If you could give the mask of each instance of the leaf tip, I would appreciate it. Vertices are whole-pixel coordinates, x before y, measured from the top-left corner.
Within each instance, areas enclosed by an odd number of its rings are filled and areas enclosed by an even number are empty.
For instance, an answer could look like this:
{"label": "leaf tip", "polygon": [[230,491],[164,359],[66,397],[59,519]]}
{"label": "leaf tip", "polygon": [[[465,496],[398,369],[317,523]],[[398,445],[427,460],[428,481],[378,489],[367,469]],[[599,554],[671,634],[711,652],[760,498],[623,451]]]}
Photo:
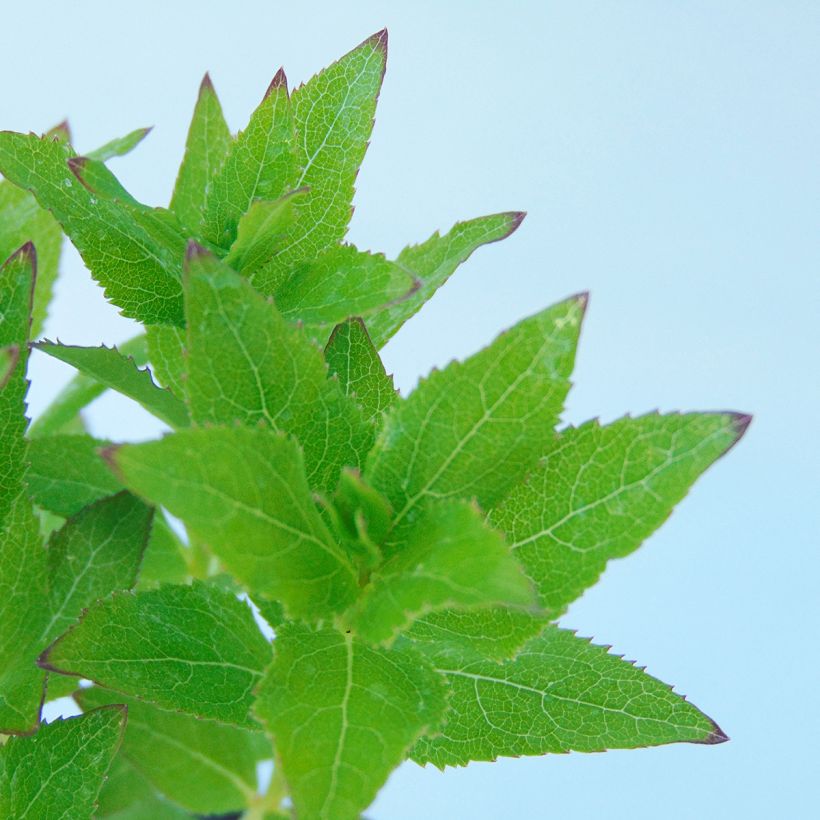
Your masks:
{"label": "leaf tip", "polygon": [[200,84],[199,93],[200,97],[206,93],[214,93],[214,87],[209,72],[206,71]]}
{"label": "leaf tip", "polygon": [[753,418],[751,414],[739,412],[732,412],[728,414],[730,416],[732,425],[736,435],[736,442],[742,438],[746,432]]}
{"label": "leaf tip", "polygon": [[283,89],[287,90],[287,78],[283,67],[280,67],[271,81],[265,94],[265,98],[269,97],[273,92]]}
{"label": "leaf tip", "polygon": [[209,255],[209,251],[194,239],[189,239],[186,247],[185,258],[186,263],[188,263]]}
{"label": "leaf tip", "polygon": [[509,218],[509,228],[503,237],[506,238],[513,234],[520,226],[527,215],[527,211],[512,211],[507,214]]}
{"label": "leaf tip", "polygon": [[713,728],[704,739],[698,742],[704,745],[716,745],[724,743],[730,740],[729,736],[725,733],[717,723],[709,718]]}
{"label": "leaf tip", "polygon": [[386,27],[372,35],[364,41],[363,45],[368,44],[382,51],[386,54],[388,49],[388,30]]}

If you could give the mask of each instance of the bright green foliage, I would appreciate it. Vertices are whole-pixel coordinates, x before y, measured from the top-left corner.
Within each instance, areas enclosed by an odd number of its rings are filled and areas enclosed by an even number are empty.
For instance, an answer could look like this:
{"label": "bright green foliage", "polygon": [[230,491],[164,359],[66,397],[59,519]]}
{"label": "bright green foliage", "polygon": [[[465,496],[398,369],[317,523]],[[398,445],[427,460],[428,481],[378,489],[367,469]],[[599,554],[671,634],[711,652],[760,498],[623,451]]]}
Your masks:
{"label": "bright green foliage", "polygon": [[128,709],[128,723],[120,754],[160,793],[175,803],[193,812],[220,813],[241,809],[252,800],[256,792],[256,762],[274,756],[270,744],[261,731],[253,731],[163,710],[146,703],[98,688],[93,687],[79,692],[76,699],[85,710],[114,703],[124,703]]}
{"label": "bright green foliage", "polygon": [[[243,130],[233,138],[208,75],[203,79],[169,209],[149,207],[134,198],[104,163],[134,147],[148,132],[143,128],[84,156],[76,155],[64,124],[41,137],[0,131],[0,261],[0,349],[0,733],[33,735],[0,746],[0,815],[146,820],[243,811],[245,820],[288,817],[356,820],[403,759],[446,766],[513,756],[727,740],[716,724],[669,687],[555,623],[615,558],[630,554],[661,524],[703,471],[741,437],[750,417],[737,413],[657,414],[566,428],[561,421],[586,301],[578,295],[522,320],[474,355],[429,374],[408,396],[399,396],[378,352],[477,248],[513,234],[525,214],[507,211],[462,222],[394,258],[345,244],[356,175],[368,144],[386,60],[387,35],[381,31],[290,94],[281,70]],[[30,325],[40,332],[62,240],[61,225],[114,305],[143,324],[145,331],[118,349],[35,345],[81,371],[28,430],[25,413]],[[132,398],[172,428],[160,440],[128,445],[88,436],[82,410],[109,388]],[[72,693],[86,712],[82,718],[40,726],[40,703]],[[266,794],[257,789],[256,764],[273,758],[274,775]],[[130,715],[121,751],[115,756],[126,706]],[[35,287],[35,250],[40,252],[42,276]],[[99,789],[112,757],[111,779]]]}
{"label": "bright green foliage", "polygon": [[282,239],[286,230],[296,219],[295,205],[307,195],[305,188],[286,194],[276,200],[254,200],[247,210],[239,219],[236,231],[236,236],[225,259],[226,264],[246,276],[250,276],[271,258]]}
{"label": "bright green foliage", "polygon": [[60,516],[68,517],[82,510],[86,505],[117,492],[123,487],[100,457],[99,451],[109,443],[84,435],[56,435],[35,438],[30,441],[28,449],[29,466],[27,477],[29,495],[36,504]]}
{"label": "bright green foliage", "polygon": [[122,693],[136,695],[161,707],[238,725],[253,725],[248,713],[252,700],[252,692],[269,660],[270,648],[255,626],[250,609],[232,595],[213,586],[196,583],[192,586],[166,586],[144,592],[115,594],[89,608],[78,625],[63,635],[43,656],[42,667],[64,674],[75,674]]}
{"label": "bright green foliage", "polygon": [[342,466],[358,466],[372,438],[372,428],[366,425],[356,404],[345,397],[336,380],[328,379],[327,366],[318,347],[298,328],[286,321],[272,304],[251,288],[239,275],[199,248],[191,248],[186,277],[185,300],[188,329],[188,370],[186,384],[192,417],[195,423],[265,425],[294,435],[303,448],[309,483],[318,490],[332,490]]}
{"label": "bright green foliage", "polygon": [[[29,435],[33,437],[63,433],[73,433],[78,421],[82,422],[81,411],[107,390],[106,385],[91,377],[80,372],[66,385],[43,413],[32,424],[29,429]],[[147,359],[147,351],[146,336],[141,334],[119,346],[120,354],[131,359],[137,367],[145,366]]]}
{"label": "bright green foliage", "polygon": [[273,79],[261,103],[251,117],[248,127],[230,145],[223,163],[210,185],[205,210],[205,239],[222,248],[229,249],[237,236],[237,226],[241,218],[256,200],[271,201],[278,199],[290,188],[296,174],[293,123],[285,73],[280,70]]}
{"label": "bright green foliage", "polygon": [[373,486],[385,493],[396,511],[395,525],[412,522],[418,507],[430,499],[475,497],[481,506],[490,507],[499,500],[515,481],[524,478],[554,436],[554,431],[567,391],[586,297],[571,299],[525,320],[497,338],[492,345],[463,362],[454,362],[442,371],[432,373],[413,393],[386,415],[381,434],[368,459],[366,476]]}
{"label": "bright green foliage", "polygon": [[282,314],[289,319],[302,321],[308,328],[309,333],[323,342],[327,340],[335,325],[353,316],[366,318],[386,305],[407,298],[418,285],[405,269],[381,255],[362,252],[349,245],[342,245],[326,251],[314,261],[297,268],[286,283],[276,293],[276,304]]}
{"label": "bright green foliage", "polygon": [[314,631],[305,626],[288,625],[277,636],[275,659],[260,687],[254,712],[272,732],[298,816],[329,820],[355,820],[373,798],[393,767],[401,761],[409,747],[422,732],[436,728],[444,711],[445,695],[441,680],[417,654],[376,649],[347,633],[329,629]]}
{"label": "bright green foliage", "polygon": [[541,463],[526,482],[516,487],[490,515],[491,523],[503,531],[531,578],[537,581],[541,603],[554,617],[560,615],[572,601],[597,580],[609,559],[628,555],[668,517],[674,505],[680,501],[698,476],[740,438],[747,418],[733,413],[695,414],[650,415],[635,419],[627,418],[603,427],[593,421],[577,429],[567,429],[546,449]]}
{"label": "bright green foliage", "polygon": [[154,790],[142,776],[131,765],[122,754],[118,754],[114,759],[98,799],[98,808],[94,816],[106,820],[190,820],[191,815],[166,800]]}
{"label": "bright green foliage", "polygon": [[41,207],[50,210],[75,245],[94,276],[105,287],[107,296],[120,306],[124,314],[145,322],[179,324],[183,321],[180,277],[185,237],[158,230],[156,220],[145,209],[96,195],[87,189],[76,177],[67,162],[75,154],[69,144],[47,137],[0,132],[0,171],[10,181],[32,193]]}
{"label": "bright green foliage", "polygon": [[189,425],[188,412],[183,402],[169,391],[158,387],[153,381],[149,371],[139,369],[133,360],[122,355],[116,348],[98,347],[93,348],[63,345],[58,343],[42,342],[36,345],[37,349],[71,365],[100,383],[133,399],[158,418],[173,427],[184,427]]}
{"label": "bright green foliage", "polygon": [[463,501],[447,501],[434,504],[425,509],[408,534],[403,548],[374,573],[360,600],[352,623],[356,632],[363,638],[377,644],[391,640],[397,631],[410,625],[418,616],[437,609],[458,608],[470,609],[501,605],[524,608],[534,605],[534,593],[531,585],[499,533],[485,525],[478,508]]}
{"label": "bright green foliage", "polygon": [[549,625],[539,636],[530,641],[514,659],[498,664],[465,647],[435,648],[427,655],[439,673],[445,676],[450,688],[447,719],[439,734],[420,740],[411,755],[419,763],[431,762],[440,767],[465,764],[472,760],[494,760],[500,756],[536,755],[572,751],[592,752],[615,748],[631,748],[677,742],[719,743],[727,739],[716,725],[691,704],[639,668],[565,630]]}
{"label": "bright green foliage", "polygon": [[86,154],[87,158],[103,162],[111,158],[123,156],[133,150],[151,131],[153,127],[145,127],[136,129],[124,136],[119,138],[115,138],[106,143],[102,146]]}
{"label": "bright green foliage", "polygon": [[293,617],[319,617],[337,612],[354,600],[357,576],[340,547],[335,544],[314,503],[307,483],[300,451],[294,440],[266,430],[234,427],[184,431],[155,442],[119,447],[108,456],[127,486],[184,520],[192,532],[210,544],[223,563],[251,592],[281,600]]}
{"label": "bright green foliage", "polygon": [[58,224],[50,213],[40,207],[30,193],[5,181],[0,181],[0,263],[27,242],[33,242],[37,250],[37,277],[35,285],[31,335],[34,339],[40,334],[45,320],[54,282],[57,276],[62,242],[62,233]]}
{"label": "bright green foliage", "polygon": [[120,742],[126,719],[125,709],[119,705],[92,711],[82,716],[45,725],[32,737],[13,738],[0,749],[0,816],[17,820],[54,820],[92,817],[97,797],[110,764]]}
{"label": "bright green foliage", "polygon": [[294,225],[287,232],[276,253],[264,267],[254,273],[250,281],[264,294],[275,294],[292,269],[319,256],[324,251],[340,242],[345,235],[352,211],[355,178],[365,153],[372,128],[377,98],[385,70],[387,51],[387,31],[374,35],[330,67],[321,72],[295,91],[291,103],[295,134],[295,159],[297,172],[290,189],[308,188],[310,193]]}
{"label": "bright green foliage", "polygon": [[384,412],[395,403],[398,397],[391,377],[387,375],[378,353],[373,345],[364,322],[359,318],[353,318],[336,326],[325,348],[325,356],[331,373],[337,376],[346,395],[352,397],[363,411],[366,419],[378,423]]}
{"label": "bright green foliage", "polygon": [[413,272],[420,284],[418,290],[406,299],[387,307],[368,322],[368,329],[376,347],[381,348],[435,293],[447,280],[459,265],[467,260],[478,247],[507,238],[519,227],[525,215],[519,211],[492,215],[458,223],[443,237],[436,233],[424,243],[404,249],[397,259],[398,264]]}
{"label": "bright green foliage", "polygon": [[207,73],[203,79],[187,138],[184,158],[179,171],[170,207],[177,215],[181,223],[195,235],[199,235],[204,227],[205,210],[212,183],[216,174],[222,166],[231,144],[231,136],[209,75]]}

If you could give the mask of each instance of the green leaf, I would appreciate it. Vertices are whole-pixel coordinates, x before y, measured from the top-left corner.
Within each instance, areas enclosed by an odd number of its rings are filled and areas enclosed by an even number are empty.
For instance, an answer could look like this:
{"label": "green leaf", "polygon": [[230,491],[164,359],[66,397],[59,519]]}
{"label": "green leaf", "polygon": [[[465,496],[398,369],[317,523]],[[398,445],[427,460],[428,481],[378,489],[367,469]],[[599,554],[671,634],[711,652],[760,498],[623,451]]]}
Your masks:
{"label": "green leaf", "polygon": [[207,72],[202,81],[187,138],[184,157],[180,167],[170,206],[185,226],[197,236],[204,229],[204,216],[206,204],[214,178],[224,162],[232,142],[232,138],[210,78]]}
{"label": "green leaf", "polygon": [[387,496],[396,511],[395,524],[411,525],[418,505],[433,499],[474,497],[485,508],[492,506],[533,467],[554,437],[553,431],[567,393],[586,296],[570,299],[520,322],[479,353],[433,373],[387,415],[377,442],[368,459],[365,479]]}
{"label": "green leaf", "polygon": [[24,495],[18,495],[11,504],[0,539],[0,674],[0,733],[28,733],[36,727],[45,684],[45,676],[35,663],[42,648],[39,639],[47,622],[48,613],[43,603],[47,600],[46,554],[39,532],[38,523],[33,514],[30,503]]}
{"label": "green leaf", "polygon": [[499,607],[468,610],[448,610],[432,612],[417,619],[406,634],[414,643],[431,645],[424,651],[445,655],[450,652],[460,653],[465,646],[486,659],[503,660],[514,657],[525,643],[542,631],[547,622],[543,615]]}
{"label": "green leaf", "polygon": [[357,590],[357,578],[352,566],[330,535],[317,510],[306,481],[300,451],[293,439],[265,430],[234,427],[189,430],[166,437],[160,441],[118,447],[110,451],[107,458],[127,486],[182,519],[192,533],[208,543],[226,567],[250,590],[282,602],[292,617],[317,619],[349,606]]}
{"label": "green leaf", "polygon": [[322,820],[354,820],[369,805],[393,768],[401,762],[408,748],[421,733],[436,728],[446,705],[442,682],[416,653],[374,649],[347,634],[330,629],[315,631],[289,623],[280,629],[275,642],[275,659],[260,686],[254,712],[272,733],[297,815]]}
{"label": "green leaf", "polygon": [[68,159],[67,164],[74,175],[92,194],[140,208],[145,208],[129,193],[118,179],[102,161],[96,160],[88,156],[76,156]]}
{"label": "green leaf", "polygon": [[499,664],[469,650],[429,653],[434,667],[447,678],[451,690],[446,721],[439,735],[422,738],[410,754],[417,763],[434,763],[437,767],[464,765],[471,761],[491,761],[502,756],[538,755],[571,751],[594,752],[608,749],[652,746],[677,742],[718,743],[727,739],[715,723],[665,684],[646,674],[643,670],[568,631],[549,625],[540,636],[530,641],[516,658]]}
{"label": "green leaf", "polygon": [[357,406],[344,396],[337,380],[328,379],[327,368],[320,349],[305,336],[302,330],[283,319],[276,307],[255,291],[243,278],[196,245],[191,245],[186,275],[186,314],[188,322],[188,372],[187,387],[192,418],[198,424],[232,424],[238,422],[248,426],[267,425],[295,436],[302,446],[309,484],[322,492],[333,490],[343,466],[359,466],[373,438],[372,426],[366,424]]}
{"label": "green leaf", "polygon": [[27,423],[25,416],[25,398],[27,390],[26,373],[33,290],[36,273],[36,254],[33,246],[29,243],[18,250],[0,266],[0,347],[15,347],[17,353],[12,372],[6,375],[4,385],[0,390],[0,528],[18,495],[22,492],[26,445],[24,437]]}
{"label": "green leaf", "polygon": [[79,678],[72,676],[53,674],[46,675],[46,695],[44,699],[46,703],[64,697],[73,697],[79,686]]}
{"label": "green leaf", "polygon": [[341,472],[339,484],[333,498],[333,503],[340,522],[344,527],[349,538],[357,538],[363,542],[379,563],[382,557],[380,547],[389,533],[392,522],[392,509],[388,501],[365,482],[357,471],[346,469]]}
{"label": "green leaf", "polygon": [[345,394],[354,399],[362,409],[366,419],[374,423],[380,422],[384,412],[396,403],[398,396],[394,386],[392,376],[388,376],[378,353],[372,343],[365,325],[361,318],[352,318],[336,326],[325,348],[325,356],[330,373],[337,376]]}
{"label": "green leaf", "polygon": [[191,551],[179,539],[161,514],[156,514],[154,519],[150,537],[143,558],[137,589],[150,589],[165,583],[181,584],[190,582],[190,573],[188,563],[188,555]]}
{"label": "green leaf", "polygon": [[0,390],[2,390],[8,382],[19,360],[20,348],[18,345],[9,345],[0,348]]}
{"label": "green leaf", "polygon": [[168,802],[154,791],[146,781],[120,753],[115,757],[99,796],[99,807],[93,817],[107,820],[190,820],[191,815]]}
{"label": "green leaf", "polygon": [[36,343],[35,347],[51,356],[69,364],[106,386],[133,399],[158,418],[172,427],[186,427],[191,423],[184,403],[168,390],[160,388],[154,383],[149,370],[138,368],[134,360],[123,355],[115,348],[70,346],[51,342]]}
{"label": "green leaf", "polygon": [[373,643],[387,643],[419,616],[435,610],[454,608],[476,609],[496,605],[523,608],[532,607],[535,602],[534,589],[500,534],[486,526],[479,510],[468,502],[448,501],[430,505],[415,523],[401,550],[374,573],[355,609],[351,621],[354,631],[363,639]]}
{"label": "green leaf", "polygon": [[40,663],[47,670],[89,678],[104,687],[154,703],[158,706],[228,723],[253,727],[248,714],[253,690],[270,658],[270,647],[256,626],[250,608],[232,594],[195,581],[192,586],[166,586],[138,593],[117,593],[89,608],[78,625],[61,637],[43,654]]}
{"label": "green leaf", "polygon": [[237,235],[225,259],[226,264],[247,276],[267,262],[273,254],[289,226],[293,224],[296,217],[294,204],[304,200],[307,192],[305,188],[290,192],[275,200],[255,200],[240,218],[237,225]]}
{"label": "green leaf", "polygon": [[543,460],[527,481],[515,487],[489,517],[493,525],[505,532],[518,558],[538,587],[540,602],[553,617],[559,616],[584,590],[596,582],[609,560],[629,554],[663,523],[699,475],[740,438],[748,423],[748,417],[731,413],[694,413],[663,415],[653,414],[634,419],[627,417],[605,427],[593,422],[563,431],[548,448]]}
{"label": "green leaf", "polygon": [[[42,414],[34,421],[29,430],[29,436],[33,437],[73,432],[72,426],[76,424],[82,410],[106,391],[106,385],[82,373],[78,373],[60,392]],[[146,337],[142,333],[119,346],[121,355],[129,357],[137,367],[145,366],[147,359]]]}
{"label": "green leaf", "polygon": [[0,816],[15,819],[57,820],[61,818],[84,818],[93,816],[97,797],[108,769],[120,743],[126,719],[126,710],[118,705],[89,712],[85,715],[44,725],[31,737],[13,738],[0,749]]}
{"label": "green leaf", "polygon": [[135,583],[150,531],[153,511],[128,492],[122,492],[87,506],[51,536],[47,551],[49,578],[49,593],[47,599],[48,620],[39,645],[45,647],[76,621],[84,609],[113,591],[130,589]]}
{"label": "green leaf", "polygon": [[325,343],[335,325],[354,316],[366,318],[386,305],[409,297],[417,286],[413,276],[401,266],[387,260],[383,255],[360,251],[351,245],[341,245],[323,252],[319,257],[296,268],[276,293],[276,306],[286,318],[303,322],[314,337]]}
{"label": "green leaf", "polygon": [[205,238],[213,243],[226,249],[230,248],[237,237],[237,226],[242,216],[247,213],[256,199],[276,200],[289,190],[300,186],[292,184],[296,176],[293,123],[285,73],[280,69],[274,77],[262,101],[253,114],[246,129],[231,143],[223,164],[209,189],[206,208]]}
{"label": "green leaf", "polygon": [[178,397],[184,398],[186,394],[184,383],[186,366],[184,358],[184,349],[186,338],[185,330],[167,325],[153,325],[146,327],[145,335],[152,372],[161,385],[165,387]]}
{"label": "green leaf", "polygon": [[404,249],[397,259],[397,264],[412,272],[420,283],[419,288],[408,298],[390,306],[369,318],[368,325],[370,335],[377,348],[381,348],[434,294],[447,280],[460,264],[466,261],[478,247],[508,238],[519,226],[526,214],[519,212],[508,212],[478,218],[456,224],[444,237],[436,233],[424,243]]}
{"label": "green leaf", "polygon": [[109,444],[86,435],[57,435],[38,437],[31,440],[28,446],[29,469],[27,475],[28,491],[33,501],[41,507],[63,517],[74,515],[89,504],[119,491],[122,487],[99,455],[99,449]]}
{"label": "green leaf", "polygon": [[103,162],[109,159],[123,156],[132,151],[151,131],[153,127],[144,127],[135,130],[122,137],[113,139],[97,149],[88,153],[87,156],[91,159]]}
{"label": "green leaf", "polygon": [[0,170],[8,180],[33,194],[41,207],[50,211],[71,239],[93,275],[105,289],[106,295],[128,316],[147,323],[182,325],[181,269],[184,253],[185,237],[170,226],[150,208],[136,208],[127,203],[95,195],[79,182],[68,166],[68,160],[75,155],[70,146],[55,139],[0,131]]}
{"label": "green leaf", "polygon": [[78,692],[77,699],[84,710],[112,703],[124,703],[128,710],[128,722],[121,753],[150,784],[168,799],[192,812],[214,814],[240,810],[250,804],[256,793],[256,763],[260,760],[273,757],[273,752],[263,733],[169,712],[133,699],[94,687]]}
{"label": "green leaf", "polygon": [[296,163],[299,174],[290,188],[309,187],[310,193],[295,223],[268,264],[253,274],[251,281],[258,290],[269,295],[275,294],[292,269],[319,256],[323,252],[343,239],[351,216],[355,179],[366,150],[372,128],[377,99],[384,74],[387,52],[387,30],[373,35],[348,54],[294,91],[291,102],[296,135]]}
{"label": "green leaf", "polygon": [[16,249],[31,241],[37,248],[37,277],[35,285],[32,318],[31,337],[35,338],[40,335],[47,313],[57,275],[62,245],[62,230],[51,214],[40,207],[30,193],[14,186],[9,181],[0,181],[0,260],[6,260]]}

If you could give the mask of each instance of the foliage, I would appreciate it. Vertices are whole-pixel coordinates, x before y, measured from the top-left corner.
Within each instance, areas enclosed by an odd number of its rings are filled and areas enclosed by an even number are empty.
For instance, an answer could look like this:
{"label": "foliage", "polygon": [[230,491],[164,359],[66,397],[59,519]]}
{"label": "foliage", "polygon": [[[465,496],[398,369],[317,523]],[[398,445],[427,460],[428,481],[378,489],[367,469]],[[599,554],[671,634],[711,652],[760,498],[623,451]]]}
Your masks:
{"label": "foliage", "polygon": [[[478,247],[510,236],[524,214],[504,213],[468,220],[401,252],[395,260],[345,243],[357,171],[367,147],[386,62],[387,34],[381,31],[293,92],[278,71],[244,131],[232,137],[209,76],[202,82],[170,208],[143,205],[124,189],[105,162],[132,149],[148,132],[142,128],[83,156],[74,151],[66,125],[44,135],[0,133],[0,299],[0,731],[12,736],[0,749],[0,814],[5,817],[184,817],[194,813],[246,812],[248,817],[357,818],[403,759],[449,767],[510,756],[727,740],[713,720],[646,672],[555,623],[613,559],[632,553],[667,517],[700,474],[742,436],[750,417],[732,412],[657,414],[565,428],[560,423],[587,299],[578,295],[524,319],[476,354],[430,374],[406,397],[399,396],[377,352]],[[62,229],[112,302],[145,331],[120,349],[38,341],[57,265]],[[87,435],[81,411],[106,389],[121,392],[165,423],[169,432],[157,441],[121,445]],[[26,367],[31,347],[74,366],[79,374],[30,428],[25,417]],[[41,703],[73,691],[82,716],[41,725]],[[256,766],[274,759],[271,787],[258,789]]]}

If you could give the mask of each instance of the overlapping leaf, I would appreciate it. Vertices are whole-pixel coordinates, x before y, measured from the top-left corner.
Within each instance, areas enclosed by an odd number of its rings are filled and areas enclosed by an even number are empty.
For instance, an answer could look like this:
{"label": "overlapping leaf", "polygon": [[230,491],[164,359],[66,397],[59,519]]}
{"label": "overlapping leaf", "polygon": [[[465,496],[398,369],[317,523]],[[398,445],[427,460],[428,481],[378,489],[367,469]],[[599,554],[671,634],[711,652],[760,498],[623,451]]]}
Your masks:
{"label": "overlapping leaf", "polygon": [[107,688],[151,702],[161,707],[223,722],[246,726],[253,725],[248,713],[252,700],[252,692],[269,660],[270,647],[255,625],[250,609],[233,595],[214,586],[195,582],[192,586],[166,586],[138,593],[118,593],[90,607],[79,623],[54,643],[43,655],[41,665],[49,670],[88,678]]}
{"label": "overlapping leaf", "polygon": [[621,557],[635,550],[667,517],[699,475],[739,439],[749,419],[732,413],[694,414],[649,415],[638,418],[625,418],[605,427],[593,422],[576,429],[565,430],[548,446],[542,462],[525,483],[515,487],[490,516],[492,524],[505,532],[520,561],[538,586],[540,602],[555,618],[599,577],[609,559]]}
{"label": "overlapping leaf", "polygon": [[232,427],[183,431],[156,442],[118,447],[107,456],[126,485],[183,520],[192,532],[209,544],[229,570],[253,593],[261,593],[284,603],[292,617],[317,619],[339,611],[351,602],[356,592],[356,574],[345,555],[332,539],[317,510],[306,481],[301,453],[294,440],[267,430]]}
{"label": "overlapping leaf", "polygon": [[121,739],[126,720],[125,709],[119,705],[95,710],[85,715],[44,725],[31,737],[13,738],[0,749],[0,816],[7,818],[41,818],[45,820],[68,817],[91,817],[94,812],[97,796]]}
{"label": "overlapping leaf", "polygon": [[377,99],[385,69],[387,52],[387,31],[382,31],[369,38],[354,50],[294,91],[291,102],[296,138],[296,166],[299,172],[291,188],[307,187],[310,192],[293,227],[288,230],[277,251],[267,264],[254,273],[251,280],[256,288],[266,294],[275,294],[294,268],[317,257],[323,252],[343,239],[351,216],[355,177],[365,153],[372,127]]}
{"label": "overlapping leaf", "polygon": [[260,686],[254,712],[272,733],[298,816],[329,820],[354,820],[369,805],[392,769],[401,762],[408,748],[423,731],[436,728],[446,705],[442,682],[421,657],[411,652],[374,649],[349,634],[327,629],[317,631],[291,624],[281,628],[275,643],[275,659]]}
{"label": "overlapping leaf", "polygon": [[434,645],[428,656],[439,673],[445,676],[450,688],[447,719],[438,735],[424,738],[413,749],[412,758],[421,764],[431,762],[440,767],[508,756],[535,755],[573,751],[593,752],[616,748],[631,748],[678,742],[719,743],[727,739],[714,722],[667,686],[637,667],[571,633],[550,625],[513,659],[499,664],[465,647],[458,651]]}
{"label": "overlapping leaf", "polygon": [[372,426],[365,423],[357,405],[345,397],[337,381],[329,378],[321,351],[296,327],[287,322],[276,309],[235,272],[196,246],[191,247],[186,278],[186,313],[188,324],[188,377],[186,382],[192,418],[196,423],[264,425],[293,434],[303,447],[309,483],[317,489],[329,491],[335,486],[342,466],[359,466],[373,438]]}
{"label": "overlapping leaf", "polygon": [[455,362],[422,382],[409,397],[388,413],[376,445],[368,458],[366,479],[387,496],[396,511],[395,523],[410,526],[419,506],[433,499],[474,497],[485,508],[492,506],[533,467],[554,436],[554,429],[567,392],[585,300],[585,296],[568,300],[523,321],[497,338],[491,345],[463,362]]}
{"label": "overlapping leaf", "polygon": [[120,753],[161,794],[190,811],[205,814],[219,814],[244,809],[256,795],[256,765],[259,760],[272,757],[273,752],[263,733],[162,710],[152,705],[95,687],[79,691],[76,698],[84,710],[115,703],[124,703],[128,710],[128,723]]}

